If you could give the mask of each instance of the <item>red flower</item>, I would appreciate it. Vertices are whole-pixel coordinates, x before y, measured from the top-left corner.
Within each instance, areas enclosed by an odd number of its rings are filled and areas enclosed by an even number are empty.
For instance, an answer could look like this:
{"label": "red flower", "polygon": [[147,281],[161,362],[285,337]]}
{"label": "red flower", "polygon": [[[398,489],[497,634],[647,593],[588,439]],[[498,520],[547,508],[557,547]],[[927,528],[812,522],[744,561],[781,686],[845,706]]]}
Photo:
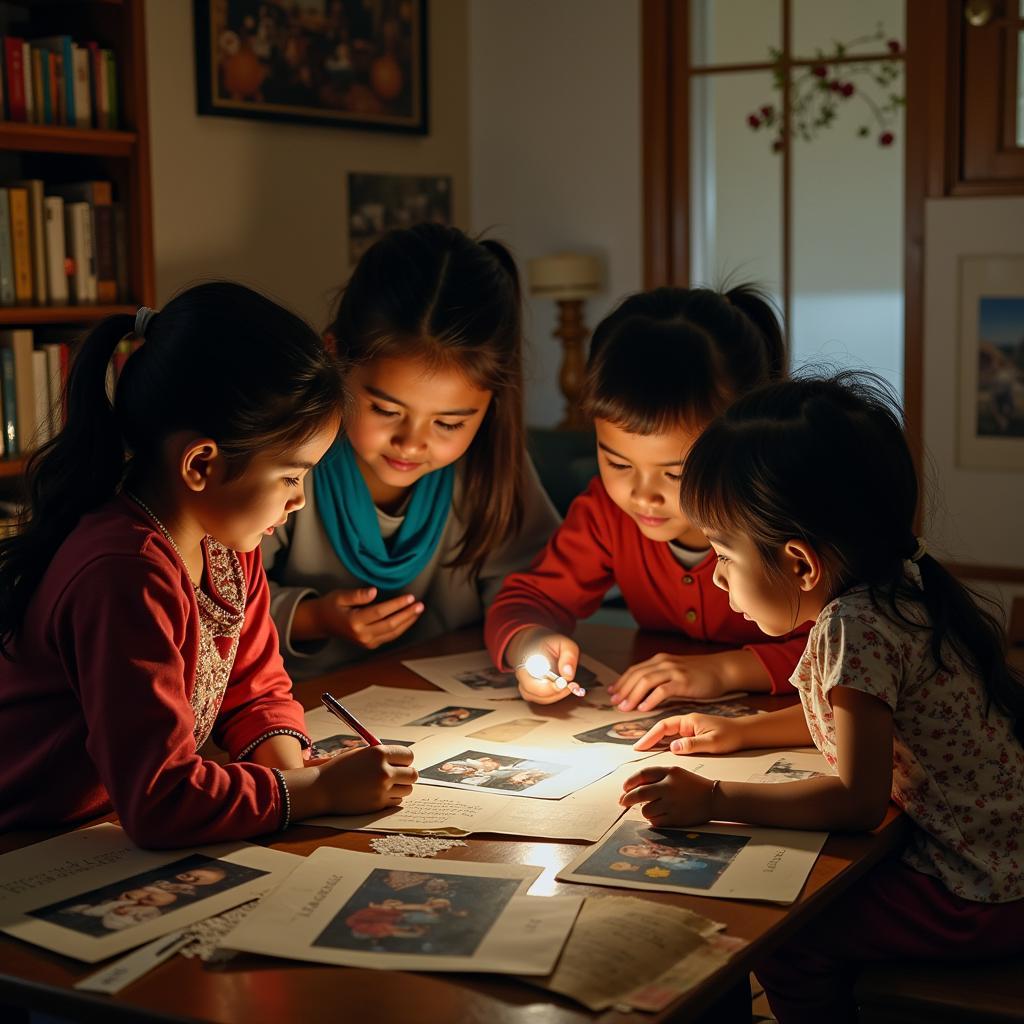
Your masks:
{"label": "red flower", "polygon": [[771,117],[774,111],[773,106],[769,105],[765,105],[760,108],[760,113],[766,118]]}
{"label": "red flower", "polygon": [[820,78],[824,78],[827,74],[827,70],[825,66],[821,65],[816,66],[812,67],[812,74],[816,77]]}
{"label": "red flower", "polygon": [[842,84],[837,80],[833,80],[829,85],[832,92],[840,92],[842,89]]}
{"label": "red flower", "polygon": [[747,122],[750,127],[754,129],[758,128],[760,126],[761,122],[760,118],[755,114],[750,114],[747,119]]}
{"label": "red flower", "polygon": [[854,94],[855,88],[853,84],[846,82],[848,83],[843,83],[840,90],[842,95],[846,98],[848,98]]}
{"label": "red flower", "polygon": [[890,146],[894,140],[894,136],[892,132],[886,131],[879,136],[879,145],[885,147]]}
{"label": "red flower", "polygon": [[901,53],[901,45],[899,41],[895,39],[890,39],[887,43],[887,47],[890,53],[895,55]]}

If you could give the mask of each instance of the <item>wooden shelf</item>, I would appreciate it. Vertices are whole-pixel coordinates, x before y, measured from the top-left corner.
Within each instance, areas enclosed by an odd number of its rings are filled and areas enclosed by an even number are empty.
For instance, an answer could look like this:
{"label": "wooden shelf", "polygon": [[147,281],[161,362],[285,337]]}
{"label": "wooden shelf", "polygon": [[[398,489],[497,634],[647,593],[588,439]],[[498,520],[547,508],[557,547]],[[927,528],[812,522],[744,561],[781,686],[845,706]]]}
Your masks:
{"label": "wooden shelf", "polygon": [[7,478],[18,477],[22,475],[25,461],[23,457],[17,457],[13,458],[0,458],[0,479]]}
{"label": "wooden shelf", "polygon": [[36,325],[89,323],[98,321],[112,315],[125,314],[134,315],[137,309],[136,305],[86,305],[84,306],[46,306],[0,307],[0,326],[13,325]]}
{"label": "wooden shelf", "polygon": [[67,126],[39,125],[5,121],[0,123],[0,150],[16,150],[24,152],[51,152],[68,154],[123,158],[131,158],[135,153],[138,137],[135,132],[72,128]]}

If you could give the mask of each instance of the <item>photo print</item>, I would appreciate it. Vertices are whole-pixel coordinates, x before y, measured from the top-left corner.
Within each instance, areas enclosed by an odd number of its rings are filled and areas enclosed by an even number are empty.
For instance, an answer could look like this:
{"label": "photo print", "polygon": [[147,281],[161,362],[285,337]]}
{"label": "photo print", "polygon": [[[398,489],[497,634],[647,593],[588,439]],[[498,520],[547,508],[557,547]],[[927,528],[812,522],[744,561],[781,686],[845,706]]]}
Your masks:
{"label": "photo print", "polygon": [[[310,752],[311,757],[315,758],[330,756],[339,752],[359,749],[368,745],[363,738],[353,733],[342,733],[323,738],[313,742]],[[394,745],[410,747],[416,742],[412,739],[401,739],[380,737],[381,745]]]}
{"label": "photo print", "polygon": [[475,787],[484,790],[511,793],[524,793],[569,769],[569,765],[528,758],[488,753],[475,750],[465,750],[453,757],[419,770],[420,778],[457,786]]}
{"label": "photo print", "polygon": [[482,717],[493,713],[493,709],[479,708],[469,708],[461,706],[447,706],[407,723],[411,727],[429,727],[452,728],[468,724]]}
{"label": "photo print", "polygon": [[27,912],[28,916],[96,938],[151,922],[169,912],[189,906],[264,876],[270,872],[194,853],[157,869],[137,874],[118,881]]}
{"label": "photo print", "polygon": [[826,773],[814,770],[796,768],[791,761],[785,758],[781,758],[777,760],[762,773],[752,775],[747,781],[765,784],[775,784],[824,777]]}
{"label": "photo print", "polygon": [[401,953],[425,956],[473,956],[521,884],[519,879],[471,876],[453,873],[373,870],[313,942],[314,946],[382,953]]}

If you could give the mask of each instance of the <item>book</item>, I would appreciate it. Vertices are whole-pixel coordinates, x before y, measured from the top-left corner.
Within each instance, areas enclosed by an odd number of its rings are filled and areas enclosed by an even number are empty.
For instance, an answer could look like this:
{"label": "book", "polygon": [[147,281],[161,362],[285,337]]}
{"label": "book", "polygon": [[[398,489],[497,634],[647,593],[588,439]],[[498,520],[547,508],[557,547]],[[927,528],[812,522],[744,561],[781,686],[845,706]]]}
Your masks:
{"label": "book", "polygon": [[31,436],[31,447],[39,447],[47,442],[51,435],[51,402],[49,384],[49,371],[46,351],[34,348],[31,354],[32,360],[34,425]]}
{"label": "book", "polygon": [[116,70],[116,59],[112,50],[103,50],[106,67],[108,91],[109,129],[117,129],[120,123],[119,110],[119,103]]}
{"label": "book", "polygon": [[27,179],[13,182],[14,187],[24,188],[28,194],[31,256],[33,281],[34,302],[40,305],[47,303],[47,268],[45,246],[44,183],[39,179]]}
{"label": "book", "polygon": [[80,128],[90,128],[92,124],[92,107],[90,93],[90,79],[89,54],[86,48],[72,44],[75,116],[74,125]]}
{"label": "book", "polygon": [[48,123],[48,102],[44,90],[44,82],[42,72],[41,52],[37,47],[28,46],[31,59],[31,75],[35,106],[35,122],[42,124]]}
{"label": "book", "polygon": [[61,81],[63,86],[62,123],[66,125],[76,125],[73,48],[71,37],[67,35],[58,35],[35,40],[35,44],[51,51],[59,57],[58,66],[58,77]]}
{"label": "book", "polygon": [[63,397],[69,366],[69,349],[66,343],[46,343],[42,347],[46,355],[50,401],[50,436],[54,436],[62,429],[64,422],[64,412]]}
{"label": "book", "polygon": [[64,199],[59,196],[44,196],[44,215],[46,239],[45,246],[47,273],[47,291],[51,305],[67,305],[69,296],[64,216]]}
{"label": "book", "polygon": [[9,191],[5,187],[0,189],[0,305],[12,307],[15,303],[14,274],[12,244],[9,207]]}
{"label": "book", "polygon": [[123,203],[116,202],[112,204],[114,232],[115,256],[115,275],[118,301],[127,303],[129,296],[127,212]]}
{"label": "book", "polygon": [[[0,351],[11,353],[14,385],[13,396],[14,418],[16,422],[16,454],[24,454],[31,444],[36,431],[35,389],[33,363],[33,333],[30,329],[16,328],[0,331]],[[6,390],[4,396],[5,412],[8,406]]]}
{"label": "book", "polygon": [[93,126],[97,129],[105,129],[109,128],[108,117],[108,96],[105,71],[102,53],[98,43],[90,41],[86,44],[89,53],[90,79],[93,113]]}
{"label": "book", "polygon": [[63,85],[58,76],[57,72],[60,56],[48,50],[41,48],[41,51],[45,56],[47,66],[48,86],[51,104],[51,123],[57,125],[62,124],[63,91]]}
{"label": "book", "polygon": [[15,290],[15,300],[17,304],[31,304],[33,300],[33,276],[30,234],[30,225],[28,191],[24,188],[12,187],[8,188]]}
{"label": "book", "polygon": [[13,457],[19,454],[17,423],[17,407],[15,377],[14,354],[12,350],[0,347],[0,396],[2,396],[3,430],[6,456]]}
{"label": "book", "polygon": [[26,114],[25,120],[29,123],[36,123],[36,109],[33,86],[32,73],[31,50],[29,43],[22,41],[22,59],[21,64],[23,76]]}
{"label": "book", "polygon": [[23,39],[6,35],[3,40],[4,48],[4,67],[5,71],[8,114],[10,120],[16,122],[26,122],[26,101],[24,87],[24,75],[22,51]]}
{"label": "book", "polygon": [[112,208],[113,191],[111,181],[87,181],[51,187],[52,194],[62,195],[66,202],[76,201],[89,203],[92,225],[92,254],[96,285],[94,300],[103,303],[117,302],[117,289],[114,215]]}
{"label": "book", "polygon": [[75,304],[87,304],[95,301],[95,279],[92,264],[92,243],[91,216],[89,204],[84,202],[64,202],[66,249],[70,264],[69,275],[71,287],[71,295]]}

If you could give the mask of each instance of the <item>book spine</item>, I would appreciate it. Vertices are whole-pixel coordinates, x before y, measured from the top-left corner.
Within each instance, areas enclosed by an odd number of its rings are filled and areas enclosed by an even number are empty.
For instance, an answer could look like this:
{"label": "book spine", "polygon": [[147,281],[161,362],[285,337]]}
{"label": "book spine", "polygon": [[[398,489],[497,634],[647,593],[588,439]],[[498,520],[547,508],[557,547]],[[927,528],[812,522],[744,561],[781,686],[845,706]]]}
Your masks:
{"label": "book spine", "polygon": [[32,262],[30,238],[28,194],[26,189],[13,187],[9,189],[9,198],[15,289],[15,300],[17,304],[32,304],[33,298]]}
{"label": "book spine", "polygon": [[86,45],[88,55],[89,67],[90,90],[92,101],[92,126],[97,129],[106,129],[106,123],[103,110],[102,95],[102,59],[100,49],[96,42],[90,41]]}
{"label": "book spine", "polygon": [[76,123],[75,88],[74,49],[70,36],[61,36],[60,41],[62,49],[62,60],[65,82],[65,96],[66,124],[73,127]]}
{"label": "book spine", "polygon": [[123,203],[117,202],[112,205],[115,258],[115,278],[118,302],[129,302],[128,245],[127,216],[126,208]]}
{"label": "book spine", "polygon": [[[7,99],[6,76],[6,72],[4,69],[4,53],[3,36],[0,34],[0,120],[8,120],[9,118]],[[0,444],[2,444],[2,431],[0,431]]]}
{"label": "book spine", "polygon": [[14,376],[16,396],[16,408],[17,428],[20,450],[23,454],[29,450],[34,441],[36,426],[35,393],[33,365],[33,332],[28,329],[13,329],[0,332],[0,342],[13,353]]}
{"label": "book spine", "polygon": [[64,367],[66,359],[62,350],[68,346],[58,343],[48,343],[43,346],[46,356],[48,384],[50,419],[49,429],[51,437],[55,436],[63,428],[63,407]]}
{"label": "book spine", "polygon": [[58,101],[57,106],[58,119],[57,123],[65,126],[69,124],[68,113],[67,86],[65,75],[65,62],[63,52],[52,51]]}
{"label": "book spine", "polygon": [[41,349],[34,349],[32,353],[32,368],[34,403],[34,413],[33,446],[37,447],[46,443],[51,438],[51,412],[49,388],[49,372],[46,352]]}
{"label": "book spine", "polygon": [[74,92],[75,112],[75,125],[80,128],[90,128],[92,123],[92,109],[90,91],[89,53],[86,48],[73,45]]}
{"label": "book spine", "polygon": [[46,235],[47,284],[50,301],[52,305],[65,305],[68,301],[68,279],[66,265],[66,248],[64,218],[64,200],[58,196],[47,196],[44,200]]}
{"label": "book spine", "polygon": [[47,272],[45,243],[44,185],[39,178],[14,182],[16,186],[25,188],[28,194],[31,252],[33,269],[34,303],[41,305],[47,303]]}
{"label": "book spine", "polygon": [[15,303],[14,273],[12,243],[9,206],[9,192],[7,188],[0,188],[0,305],[12,307]]}
{"label": "book spine", "polygon": [[61,124],[62,98],[61,87],[58,79],[57,70],[59,55],[48,50],[44,50],[47,64],[47,73],[51,107],[51,122],[55,125]]}
{"label": "book spine", "polygon": [[26,113],[26,123],[37,123],[33,85],[31,54],[31,48],[27,42],[22,42],[22,65]]}
{"label": "book spine", "polygon": [[8,100],[9,117],[12,122],[26,122],[26,103],[24,89],[24,73],[22,57],[22,40],[11,36],[4,36],[4,59]]}
{"label": "book spine", "polygon": [[45,93],[45,85],[42,72],[42,55],[39,48],[30,46],[30,50],[32,70],[32,78],[36,116],[37,123],[48,124],[49,103]]}
{"label": "book spine", "polygon": [[17,406],[15,380],[14,357],[13,350],[3,347],[0,351],[0,390],[2,390],[3,414],[3,429],[5,440],[6,455],[10,457],[17,456],[20,452],[17,424]]}
{"label": "book spine", "polygon": [[88,204],[76,202],[66,202],[64,207],[66,246],[71,292],[74,303],[80,305],[88,302],[88,266],[89,254],[85,247],[86,239],[83,222],[88,220]]}
{"label": "book spine", "polygon": [[83,249],[85,256],[86,286],[87,302],[95,303],[97,298],[96,250],[93,211],[91,204],[85,203],[80,216],[80,220],[83,239]]}
{"label": "book spine", "polygon": [[112,184],[108,181],[93,181],[92,186],[94,242],[97,282],[97,300],[102,303],[116,303],[118,289],[116,275],[116,246],[114,234],[114,218],[112,206],[113,195]]}
{"label": "book spine", "polygon": [[120,124],[119,96],[117,83],[116,60],[113,51],[107,50],[105,52],[107,71],[109,125],[110,129],[117,129]]}

